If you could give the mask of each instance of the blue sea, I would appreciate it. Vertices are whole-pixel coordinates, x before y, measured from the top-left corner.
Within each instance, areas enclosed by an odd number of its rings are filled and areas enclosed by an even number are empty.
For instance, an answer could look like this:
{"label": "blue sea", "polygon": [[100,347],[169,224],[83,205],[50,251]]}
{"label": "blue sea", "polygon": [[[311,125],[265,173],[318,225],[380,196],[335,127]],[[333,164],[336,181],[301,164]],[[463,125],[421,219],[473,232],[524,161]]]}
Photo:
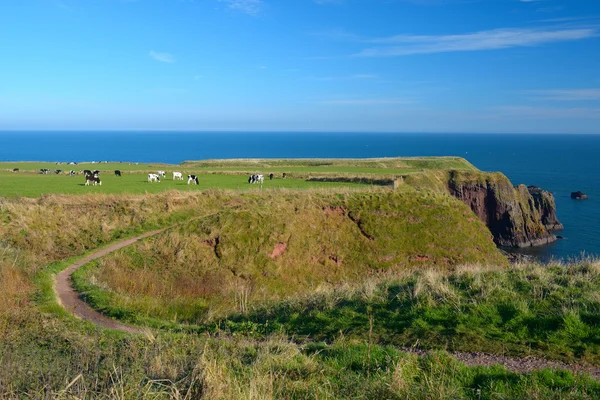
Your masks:
{"label": "blue sea", "polygon": [[[600,208],[595,204],[600,198],[600,135],[482,134],[309,133],[205,132],[200,133],[182,132],[0,132],[0,161],[119,161],[179,163],[186,160],[233,158],[354,158],[409,156],[462,156],[483,171],[502,171],[515,184],[537,185],[554,193],[559,218],[566,228],[559,234],[566,238],[548,246],[532,249],[532,253],[543,259],[554,257],[566,259],[587,255],[600,255]],[[570,192],[580,190],[591,197],[586,201],[570,200]]]}

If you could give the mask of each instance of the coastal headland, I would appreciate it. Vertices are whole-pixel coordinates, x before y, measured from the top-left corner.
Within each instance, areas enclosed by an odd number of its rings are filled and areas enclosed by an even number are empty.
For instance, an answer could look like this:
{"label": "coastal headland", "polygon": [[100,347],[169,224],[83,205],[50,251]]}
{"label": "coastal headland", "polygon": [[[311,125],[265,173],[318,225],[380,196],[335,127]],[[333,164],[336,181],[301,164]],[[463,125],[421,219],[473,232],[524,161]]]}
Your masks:
{"label": "coastal headland", "polygon": [[[39,174],[42,164],[6,163],[0,175],[0,222],[0,391],[4,397],[92,397],[245,399],[250,398],[472,398],[474,392],[487,399],[502,393],[505,398],[553,397],[576,392],[589,399],[600,395],[600,329],[597,325],[600,264],[591,258],[565,264],[509,263],[497,246],[539,244],[551,240],[551,231],[560,228],[551,194],[535,187],[515,186],[502,174],[479,171],[461,157],[348,160],[214,160],[168,165],[90,164],[98,168],[103,186],[82,186],[82,175]],[[171,179],[172,172],[198,175],[199,186]],[[167,172],[160,183],[146,181],[147,173]],[[264,174],[264,184],[248,183],[249,174]]]}
{"label": "coastal headland", "polygon": [[[46,194],[133,193],[150,193],[174,189],[178,190],[227,189],[243,191],[258,188],[247,183],[248,174],[262,173],[268,180],[258,187],[263,190],[282,189],[325,189],[346,188],[356,190],[372,188],[391,189],[401,192],[427,190],[456,197],[468,205],[491,232],[497,245],[507,247],[527,247],[547,244],[557,240],[552,232],[563,228],[557,217],[553,194],[537,187],[514,186],[501,172],[485,172],[477,170],[472,164],[460,157],[417,157],[411,158],[338,159],[247,159],[188,161],[178,165],[111,162],[79,163],[38,163],[22,162],[0,163],[0,196],[35,196]],[[99,171],[105,185],[91,188],[85,186],[82,171],[86,169]],[[184,175],[193,174],[199,177],[199,185],[188,185],[186,180],[171,180],[171,174],[176,171]],[[147,173],[154,173],[163,169],[167,174],[160,184],[148,184]],[[121,176],[113,176],[116,170],[122,172]],[[48,174],[40,174],[44,170],[48,170]]]}

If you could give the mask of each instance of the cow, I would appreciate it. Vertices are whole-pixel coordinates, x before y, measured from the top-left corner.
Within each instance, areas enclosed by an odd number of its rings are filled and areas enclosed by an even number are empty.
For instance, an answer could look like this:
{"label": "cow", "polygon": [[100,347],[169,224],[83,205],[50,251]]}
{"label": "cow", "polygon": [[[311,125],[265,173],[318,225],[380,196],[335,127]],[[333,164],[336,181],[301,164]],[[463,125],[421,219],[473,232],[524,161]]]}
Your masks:
{"label": "cow", "polygon": [[188,175],[188,181],[187,183],[188,185],[194,183],[192,184],[198,185],[199,183],[198,177],[195,175]]}
{"label": "cow", "polygon": [[183,180],[183,177],[181,172],[175,172],[171,173],[173,174],[173,180]]}
{"label": "cow", "polygon": [[17,173],[15,172],[19,172],[19,168],[15,168],[14,167],[13,172]]}
{"label": "cow", "polygon": [[86,179],[85,186],[89,186],[91,182],[94,185],[98,185],[96,184],[102,185],[102,183],[99,177],[91,175],[86,175]]}
{"label": "cow", "polygon": [[62,173],[62,170],[58,169],[60,170],[56,170],[54,171],[56,175],[57,174],[58,175]]}
{"label": "cow", "polygon": [[264,181],[264,175],[260,174],[254,174],[249,177],[248,182],[253,184],[258,183],[262,184]]}
{"label": "cow", "polygon": [[166,176],[166,175],[165,171],[157,171],[157,173],[160,177],[165,178]]}
{"label": "cow", "polygon": [[98,176],[100,172],[99,170],[95,170],[91,173],[95,176],[98,177]]}
{"label": "cow", "polygon": [[119,170],[115,170],[114,172],[115,176],[120,177],[121,177],[121,171]]}
{"label": "cow", "polygon": [[75,176],[76,174],[77,173],[73,170],[70,170],[69,175],[71,176]]}
{"label": "cow", "polygon": [[42,174],[48,174],[49,170],[50,169],[47,169],[43,168],[45,169],[40,169],[39,173]]}
{"label": "cow", "polygon": [[92,171],[90,170],[86,170],[88,169],[84,170],[83,169],[83,174],[87,176],[88,175],[92,175]]}
{"label": "cow", "polygon": [[160,183],[160,177],[159,175],[150,173],[149,175],[148,173],[148,181],[149,183],[153,182],[157,182]]}
{"label": "cow", "polygon": [[273,180],[274,176],[274,174],[272,173],[269,174],[269,179],[272,180]]}
{"label": "cow", "polygon": [[282,179],[286,179],[286,175],[287,176],[285,172],[282,174]]}

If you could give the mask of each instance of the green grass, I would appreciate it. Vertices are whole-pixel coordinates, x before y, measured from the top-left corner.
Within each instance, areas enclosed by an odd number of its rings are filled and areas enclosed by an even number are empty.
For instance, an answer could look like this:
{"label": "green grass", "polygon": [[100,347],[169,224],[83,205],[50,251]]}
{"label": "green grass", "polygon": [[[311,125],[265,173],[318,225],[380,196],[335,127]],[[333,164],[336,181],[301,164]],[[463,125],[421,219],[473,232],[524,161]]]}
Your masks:
{"label": "green grass", "polygon": [[[184,190],[201,190],[209,188],[243,190],[252,189],[247,183],[247,175],[253,173],[263,173],[267,179],[264,185],[264,189],[281,188],[292,189],[354,187],[361,184],[390,185],[398,178],[432,171],[454,169],[469,171],[477,170],[465,160],[457,157],[433,157],[428,158],[349,159],[267,160],[213,160],[183,163],[179,165],[155,164],[105,163],[84,163],[73,166],[62,164],[34,162],[0,162],[0,196],[38,197],[43,194],[132,193],[155,193],[171,189]],[[64,174],[41,175],[36,172],[43,168],[67,171],[72,169],[78,172],[84,169],[101,170],[102,187],[84,187],[85,180],[82,175],[71,177]],[[188,186],[186,181],[171,181],[172,171],[179,171],[186,175],[191,173],[200,175],[200,186]],[[162,180],[160,184],[147,184],[147,173],[163,170],[167,172],[167,178]],[[114,177],[116,168],[124,173],[121,178]],[[272,181],[267,178],[271,172],[276,176]],[[288,179],[280,179],[283,172],[287,173]],[[11,172],[13,168],[19,168],[21,172],[15,173]]]}
{"label": "green grass", "polygon": [[[135,173],[127,173],[118,178],[111,173],[101,174],[102,185],[93,186],[85,186],[85,178],[81,175],[72,177],[65,175],[45,175],[33,173],[22,173],[0,172],[0,196],[11,197],[37,197],[47,194],[76,194],[80,195],[93,193],[114,194],[133,194],[156,193],[172,190],[193,191],[201,191],[209,188],[239,190],[245,191],[260,190],[261,186],[257,184],[248,184],[246,175],[220,174],[205,174],[199,175],[199,185],[187,185],[187,178],[183,181],[173,181],[170,175],[159,183],[147,183],[147,174]],[[344,182],[310,182],[303,179],[275,179],[271,181],[267,178],[263,186],[262,190],[281,189],[307,189],[355,187],[369,188],[369,186],[358,183]]]}
{"label": "green grass", "polygon": [[[597,263],[583,263],[578,267],[553,267],[525,266],[515,270],[463,270],[455,274],[400,274],[397,278],[363,274],[359,282],[317,286],[292,295],[283,301],[249,304],[248,310],[188,333],[175,323],[163,323],[163,328],[144,335],[117,334],[82,323],[57,306],[52,293],[52,275],[80,256],[111,241],[190,217],[210,214],[206,218],[126,250],[139,265],[156,266],[158,284],[187,271],[179,267],[190,265],[188,256],[205,246],[209,253],[214,249],[198,241],[217,233],[223,235],[223,266],[236,259],[266,261],[259,275],[270,272],[268,261],[261,257],[293,227],[299,244],[319,230],[319,249],[352,250],[338,244],[349,232],[368,250],[370,240],[362,238],[358,224],[335,210],[343,205],[362,226],[363,231],[399,251],[418,245],[408,239],[420,235],[431,243],[440,240],[421,224],[455,230],[458,240],[454,245],[464,255],[483,251],[472,246],[479,241],[477,224],[453,212],[447,220],[445,212],[466,209],[450,198],[429,193],[340,192],[285,192],[242,193],[211,190],[200,193],[173,192],[146,196],[49,196],[38,199],[0,199],[0,398],[241,399],[525,399],[595,399],[600,397],[600,384],[588,376],[544,369],[530,374],[516,374],[499,367],[466,367],[441,351],[422,358],[405,354],[392,344],[404,335],[417,331],[425,344],[436,348],[447,347],[439,331],[459,332],[450,322],[457,319],[473,330],[472,341],[482,336],[497,348],[525,338],[516,328],[524,321],[534,321],[536,339],[547,342],[550,357],[557,348],[567,353],[577,348],[576,359],[592,360],[596,350],[598,274]],[[332,273],[342,267],[327,257],[317,270]],[[226,240],[227,236],[251,247],[245,253]],[[403,242],[387,236],[395,227],[402,229]],[[239,277],[252,272],[252,265],[240,264]],[[293,263],[279,258],[281,271],[288,272]],[[537,321],[559,320],[555,331]],[[434,252],[431,257],[444,257],[442,249],[417,248]],[[374,317],[374,332],[368,334],[369,316]],[[245,233],[250,225],[263,239]],[[145,251],[146,244],[159,245],[156,252]],[[405,218],[399,226],[389,222],[395,218]],[[422,331],[403,328],[409,322]],[[516,307],[495,307],[513,301]],[[450,343],[468,343],[466,338]],[[393,262],[386,256],[380,263]]]}
{"label": "green grass", "polygon": [[600,366],[600,328],[598,316],[600,312],[600,264],[583,261],[577,265],[555,265],[551,266],[525,265],[506,270],[464,269],[446,276],[436,272],[414,273],[401,280],[388,280],[375,285],[371,284],[351,290],[311,296],[301,300],[285,302],[231,318],[223,322],[223,329],[233,332],[246,332],[258,336],[271,332],[283,332],[297,339],[301,337],[330,342],[342,333],[347,338],[363,338],[369,334],[369,318],[374,320],[372,335],[375,342],[382,344],[463,351],[476,351],[523,356],[530,355],[573,362],[585,361]]}
{"label": "green grass", "polygon": [[[506,265],[506,261],[496,249],[484,225],[475,218],[470,218],[470,210],[461,202],[448,196],[426,193],[372,193],[321,194],[248,194],[222,198],[222,206],[213,214],[117,252],[78,272],[73,279],[77,287],[96,307],[116,317],[139,322],[149,318],[162,319],[168,322],[202,323],[235,310],[246,310],[248,306],[309,293],[319,286],[324,288],[363,281],[366,276],[401,273],[411,268],[436,265],[441,271],[463,263],[485,262]],[[272,256],[278,246],[285,248],[278,256]]]}

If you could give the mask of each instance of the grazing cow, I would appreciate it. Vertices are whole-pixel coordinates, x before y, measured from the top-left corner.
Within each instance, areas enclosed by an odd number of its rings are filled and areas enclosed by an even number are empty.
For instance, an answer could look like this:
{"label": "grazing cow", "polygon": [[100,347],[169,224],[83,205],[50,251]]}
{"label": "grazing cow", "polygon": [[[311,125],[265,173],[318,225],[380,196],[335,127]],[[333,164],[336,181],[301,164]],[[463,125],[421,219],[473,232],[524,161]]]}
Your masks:
{"label": "grazing cow", "polygon": [[269,179],[272,180],[273,180],[274,176],[274,174],[272,173],[269,174]]}
{"label": "grazing cow", "polygon": [[157,171],[157,173],[160,177],[165,178],[166,176],[166,175],[165,171]]}
{"label": "grazing cow", "polygon": [[198,185],[199,183],[198,177],[195,175],[188,175],[188,181],[187,183],[188,185],[194,183],[192,184]]}
{"label": "grazing cow", "polygon": [[19,168],[15,168],[14,167],[13,172],[19,172]]}
{"label": "grazing cow", "polygon": [[75,176],[76,174],[77,173],[73,170],[70,170],[69,175],[71,176]]}
{"label": "grazing cow", "polygon": [[92,171],[90,170],[86,170],[88,169],[84,170],[83,169],[83,174],[87,176],[88,175],[92,175]]}
{"label": "grazing cow", "polygon": [[157,182],[160,183],[160,179],[159,175],[150,173],[149,175],[148,173],[148,181],[149,183],[153,182]]}
{"label": "grazing cow", "polygon": [[115,176],[121,177],[121,171],[119,170],[115,170],[114,172]]}
{"label": "grazing cow", "polygon": [[99,177],[91,175],[86,175],[86,179],[85,186],[89,186],[91,182],[94,185],[98,185],[96,184],[102,185],[102,183]]}
{"label": "grazing cow", "polygon": [[285,172],[282,174],[282,178],[285,179],[286,179],[286,175],[287,176]]}
{"label": "grazing cow", "polygon": [[249,177],[248,182],[253,184],[258,183],[262,184],[264,181],[264,175],[260,174],[254,174]]}
{"label": "grazing cow", "polygon": [[173,172],[173,180],[183,180],[182,173],[180,172]]}
{"label": "grazing cow", "polygon": [[43,174],[48,174],[49,170],[50,169],[47,169],[43,168],[45,169],[40,169],[40,172],[38,173]]}
{"label": "grazing cow", "polygon": [[54,171],[56,175],[57,173],[57,175],[62,173],[62,170],[55,170],[56,171]]}

